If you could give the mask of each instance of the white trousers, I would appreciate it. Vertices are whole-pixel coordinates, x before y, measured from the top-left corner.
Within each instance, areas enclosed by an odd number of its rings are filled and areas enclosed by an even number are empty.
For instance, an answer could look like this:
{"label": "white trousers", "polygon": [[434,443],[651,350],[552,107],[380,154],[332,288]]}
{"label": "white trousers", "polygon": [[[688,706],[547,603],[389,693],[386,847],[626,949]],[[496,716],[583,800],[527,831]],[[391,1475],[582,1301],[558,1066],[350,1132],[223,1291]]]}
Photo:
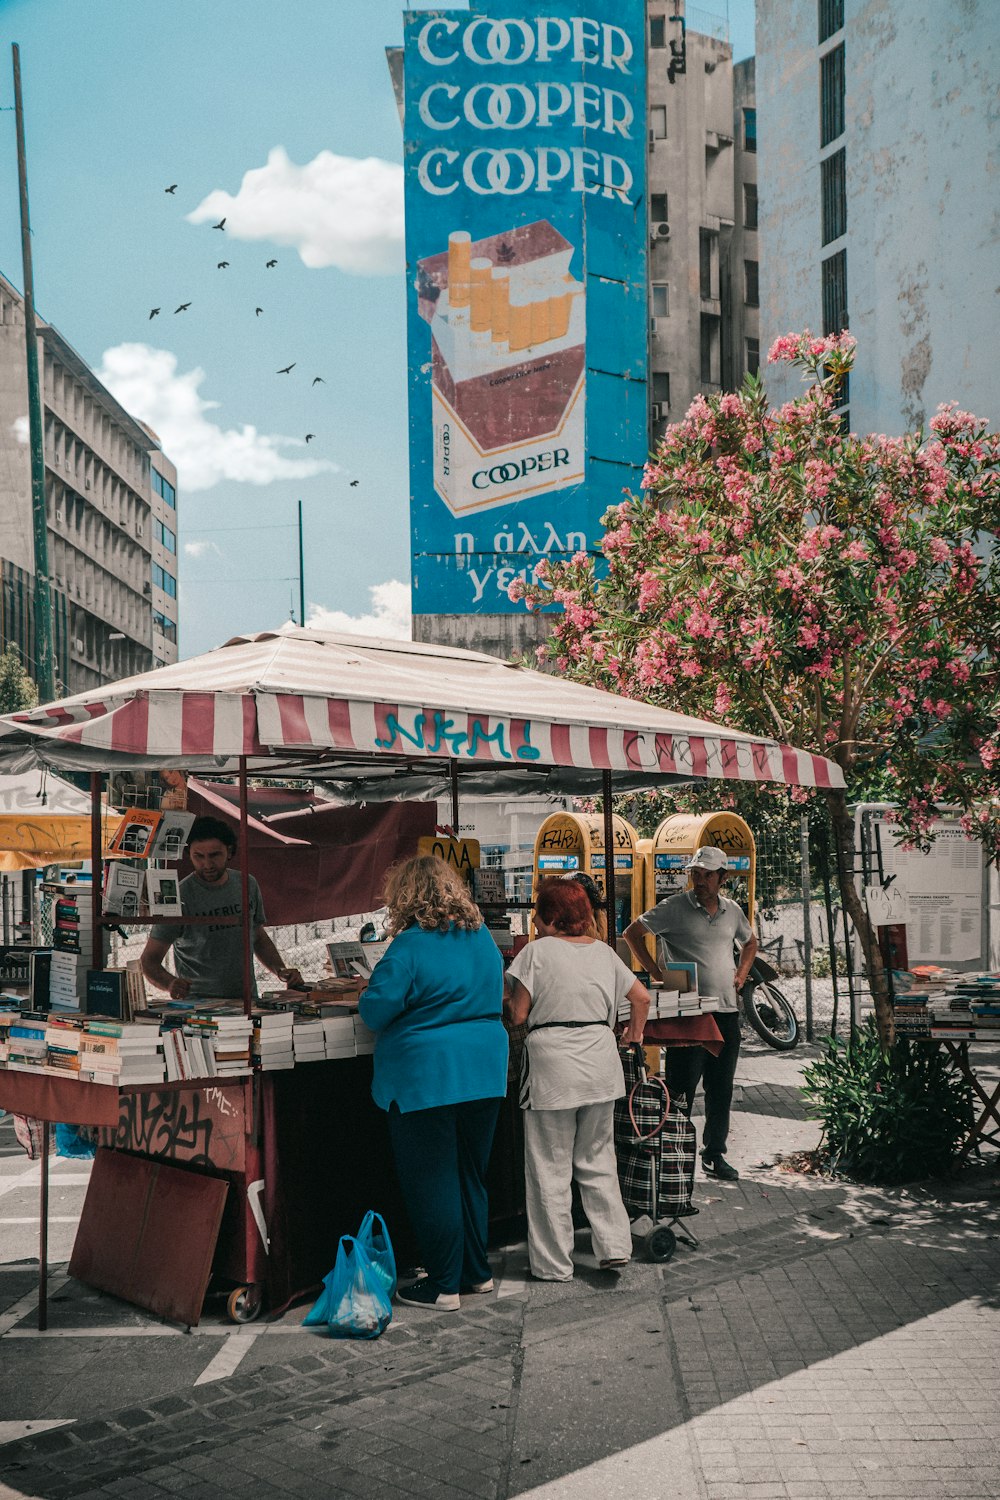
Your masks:
{"label": "white trousers", "polygon": [[545,1279],[568,1280],[573,1276],[572,1182],[575,1178],[592,1234],[593,1250],[598,1260],[630,1258],[632,1250],[630,1225],[619,1187],[613,1137],[613,1102],[609,1101],[573,1109],[557,1110],[523,1110],[529,1262],[532,1275]]}

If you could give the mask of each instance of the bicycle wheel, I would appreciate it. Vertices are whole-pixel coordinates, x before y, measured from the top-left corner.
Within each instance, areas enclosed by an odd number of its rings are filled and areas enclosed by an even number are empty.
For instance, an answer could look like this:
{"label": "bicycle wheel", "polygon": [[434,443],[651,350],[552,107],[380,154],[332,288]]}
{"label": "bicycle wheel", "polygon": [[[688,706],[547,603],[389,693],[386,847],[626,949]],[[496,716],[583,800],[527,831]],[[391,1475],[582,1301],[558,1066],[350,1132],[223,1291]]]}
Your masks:
{"label": "bicycle wheel", "polygon": [[763,982],[745,990],[743,995],[744,1011],[747,1021],[759,1037],[776,1051],[787,1051],[793,1049],[800,1039],[799,1024],[791,1004],[777,986],[769,982]]}

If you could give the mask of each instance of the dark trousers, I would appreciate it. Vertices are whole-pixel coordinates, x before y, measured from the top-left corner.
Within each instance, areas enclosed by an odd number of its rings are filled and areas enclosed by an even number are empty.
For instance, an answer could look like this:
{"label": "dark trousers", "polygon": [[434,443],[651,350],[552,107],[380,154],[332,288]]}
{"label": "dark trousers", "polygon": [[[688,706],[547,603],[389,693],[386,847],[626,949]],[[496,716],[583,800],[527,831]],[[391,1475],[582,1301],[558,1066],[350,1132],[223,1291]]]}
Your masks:
{"label": "dark trousers", "polygon": [[665,1077],[669,1092],[681,1102],[690,1115],[699,1081],[704,1081],[705,1119],[701,1154],[710,1157],[725,1155],[729,1130],[733,1088],[740,1048],[741,1031],[739,1013],[715,1013],[715,1019],[723,1036],[723,1047],[717,1058],[701,1047],[665,1048]]}
{"label": "dark trousers", "polygon": [[501,1100],[494,1098],[403,1113],[393,1104],[388,1115],[390,1136],[405,1204],[421,1253],[423,1264],[433,1284],[443,1293],[457,1293],[461,1285],[487,1281],[491,1274],[486,1252],[488,1217],[486,1175]]}

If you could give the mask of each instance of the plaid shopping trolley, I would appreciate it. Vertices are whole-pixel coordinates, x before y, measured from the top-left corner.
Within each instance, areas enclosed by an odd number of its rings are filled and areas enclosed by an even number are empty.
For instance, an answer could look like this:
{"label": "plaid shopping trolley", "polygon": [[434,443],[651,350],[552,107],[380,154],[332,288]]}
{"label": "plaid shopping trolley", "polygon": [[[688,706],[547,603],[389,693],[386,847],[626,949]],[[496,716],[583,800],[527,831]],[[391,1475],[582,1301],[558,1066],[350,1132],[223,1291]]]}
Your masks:
{"label": "plaid shopping trolley", "polygon": [[694,1248],[699,1243],[692,1233],[676,1229],[679,1220],[699,1212],[691,1203],[696,1155],[696,1129],[679,1105],[672,1101],[662,1076],[648,1074],[642,1046],[634,1045],[621,1052],[627,1095],[616,1102],[614,1128],[619,1181],[624,1203],[632,1219],[652,1219],[652,1229],[644,1227],[634,1236],[643,1243],[650,1259],[661,1262],[671,1259],[678,1237]]}

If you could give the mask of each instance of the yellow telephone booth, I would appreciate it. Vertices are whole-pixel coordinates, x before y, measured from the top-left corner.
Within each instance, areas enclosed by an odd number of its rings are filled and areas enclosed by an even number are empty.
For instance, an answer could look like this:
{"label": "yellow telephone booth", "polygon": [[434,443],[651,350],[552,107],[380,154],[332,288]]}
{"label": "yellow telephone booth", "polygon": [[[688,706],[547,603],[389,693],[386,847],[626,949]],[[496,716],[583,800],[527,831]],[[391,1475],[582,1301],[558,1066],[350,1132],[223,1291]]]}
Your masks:
{"label": "yellow telephone booth", "polygon": [[[539,882],[547,877],[579,871],[590,875],[604,894],[606,865],[603,815],[561,812],[550,815],[541,825],[535,843],[532,887],[533,895]],[[643,909],[644,877],[642,863],[638,856],[635,830],[624,818],[613,816],[616,933],[620,955],[635,968],[630,951],[621,939],[622,932]]]}
{"label": "yellow telephone booth", "polygon": [[707,845],[720,848],[728,857],[730,872],[726,893],[746,906],[749,921],[753,923],[755,894],[755,844],[752,832],[746,822],[734,812],[723,811],[704,814],[676,814],[662,820],[649,844],[649,851],[645,859],[646,869],[645,910],[676,891],[687,888],[689,881],[683,869],[697,849]]}

